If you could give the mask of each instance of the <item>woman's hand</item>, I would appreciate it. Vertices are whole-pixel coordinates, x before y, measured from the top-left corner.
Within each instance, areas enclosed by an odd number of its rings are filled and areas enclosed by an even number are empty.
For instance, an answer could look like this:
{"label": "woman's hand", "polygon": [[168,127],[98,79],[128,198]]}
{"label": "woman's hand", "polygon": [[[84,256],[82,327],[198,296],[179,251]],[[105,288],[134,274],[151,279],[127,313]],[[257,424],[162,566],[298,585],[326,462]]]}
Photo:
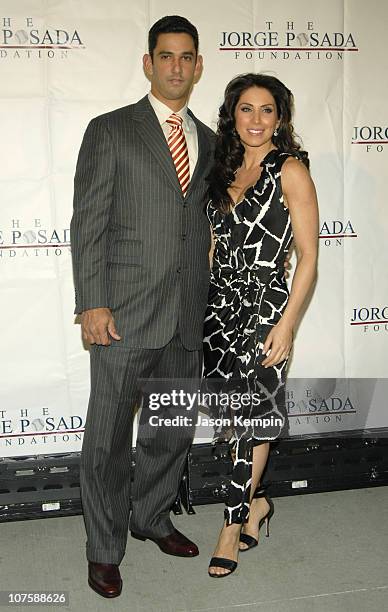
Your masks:
{"label": "woman's hand", "polygon": [[265,368],[273,366],[278,364],[287,358],[291,350],[293,339],[293,330],[292,326],[281,320],[272,328],[272,329],[268,335],[264,344],[263,351],[267,356],[262,362],[262,364]]}
{"label": "woman's hand", "polygon": [[289,278],[290,274],[290,271],[292,267],[290,261],[291,257],[291,253],[289,251],[286,255],[286,257],[284,263],[284,276],[286,279]]}

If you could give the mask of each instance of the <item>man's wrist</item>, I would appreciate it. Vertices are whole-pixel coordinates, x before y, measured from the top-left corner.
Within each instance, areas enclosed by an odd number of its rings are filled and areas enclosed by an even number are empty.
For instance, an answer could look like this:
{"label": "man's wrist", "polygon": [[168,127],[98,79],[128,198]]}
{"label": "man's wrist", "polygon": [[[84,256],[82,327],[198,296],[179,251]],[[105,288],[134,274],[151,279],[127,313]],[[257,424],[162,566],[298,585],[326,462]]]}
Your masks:
{"label": "man's wrist", "polygon": [[110,312],[110,308],[107,306],[90,306],[92,307],[84,308],[81,312],[81,314],[92,311],[101,310],[109,310]]}

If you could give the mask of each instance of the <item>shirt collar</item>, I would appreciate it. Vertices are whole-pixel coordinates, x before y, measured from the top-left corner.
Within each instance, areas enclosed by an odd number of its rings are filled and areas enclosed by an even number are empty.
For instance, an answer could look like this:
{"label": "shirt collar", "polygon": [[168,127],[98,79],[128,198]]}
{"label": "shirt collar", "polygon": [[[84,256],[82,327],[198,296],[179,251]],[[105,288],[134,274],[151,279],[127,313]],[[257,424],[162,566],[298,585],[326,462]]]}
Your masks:
{"label": "shirt collar", "polygon": [[161,125],[168,119],[173,112],[178,115],[182,117],[183,123],[188,130],[189,128],[189,118],[187,110],[187,103],[183,108],[178,111],[173,111],[166,105],[157,98],[149,91],[148,98],[150,103]]}

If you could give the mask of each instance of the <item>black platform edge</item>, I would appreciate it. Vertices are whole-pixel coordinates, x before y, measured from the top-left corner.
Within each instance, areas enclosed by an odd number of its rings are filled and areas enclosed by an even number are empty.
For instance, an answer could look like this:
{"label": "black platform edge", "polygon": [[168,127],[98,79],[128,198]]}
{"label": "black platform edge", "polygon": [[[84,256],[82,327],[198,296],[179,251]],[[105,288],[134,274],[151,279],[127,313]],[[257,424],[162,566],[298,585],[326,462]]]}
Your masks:
{"label": "black platform edge", "polygon": [[80,452],[51,455],[40,455],[0,458],[0,522],[74,515],[82,514],[82,509],[80,496],[79,475]]}
{"label": "black platform edge", "polygon": [[[82,514],[79,477],[80,459],[80,452],[51,455],[44,455],[24,456],[9,458],[0,458],[0,523],[5,522],[77,515]],[[179,494],[171,509],[176,516],[183,513]],[[134,466],[135,449],[132,449],[132,474]]]}
{"label": "black platform edge", "polygon": [[[388,428],[373,429],[322,434],[319,437],[315,435],[305,435],[295,436],[277,441],[272,444],[270,456],[262,481],[269,487],[268,492],[272,497],[276,497],[382,486],[388,486]],[[198,444],[192,447],[187,459],[187,465],[182,481],[180,493],[182,503],[188,513],[193,514],[195,505],[224,502],[227,498],[232,466],[232,462],[229,445]]]}
{"label": "black platform edge", "polygon": [[[313,435],[294,436],[273,443],[270,458],[263,480],[269,484],[271,496],[275,497],[388,485],[388,428],[365,430],[323,434],[318,437]],[[0,522],[75,515],[82,514],[79,484],[79,471],[80,453],[66,453],[53,455],[41,455],[0,458]],[[229,445],[220,445],[217,449],[209,443],[193,445],[188,455],[179,494],[172,508],[174,514],[182,514],[182,504],[189,514],[195,514],[194,505],[224,502],[226,498],[229,484],[232,464]],[[133,449],[133,468],[136,460],[135,448]]]}

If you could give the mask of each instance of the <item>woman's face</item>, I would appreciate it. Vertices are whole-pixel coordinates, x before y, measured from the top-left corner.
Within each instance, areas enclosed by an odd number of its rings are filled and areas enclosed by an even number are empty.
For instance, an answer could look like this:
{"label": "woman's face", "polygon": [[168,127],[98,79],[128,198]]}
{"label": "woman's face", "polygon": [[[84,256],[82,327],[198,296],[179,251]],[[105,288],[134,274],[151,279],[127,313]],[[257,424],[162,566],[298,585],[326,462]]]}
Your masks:
{"label": "woman's face", "polygon": [[243,92],[240,97],[235,109],[235,128],[242,142],[245,147],[259,147],[270,144],[274,131],[279,125],[280,121],[277,112],[275,100],[272,95],[267,89],[260,87],[253,86]]}

